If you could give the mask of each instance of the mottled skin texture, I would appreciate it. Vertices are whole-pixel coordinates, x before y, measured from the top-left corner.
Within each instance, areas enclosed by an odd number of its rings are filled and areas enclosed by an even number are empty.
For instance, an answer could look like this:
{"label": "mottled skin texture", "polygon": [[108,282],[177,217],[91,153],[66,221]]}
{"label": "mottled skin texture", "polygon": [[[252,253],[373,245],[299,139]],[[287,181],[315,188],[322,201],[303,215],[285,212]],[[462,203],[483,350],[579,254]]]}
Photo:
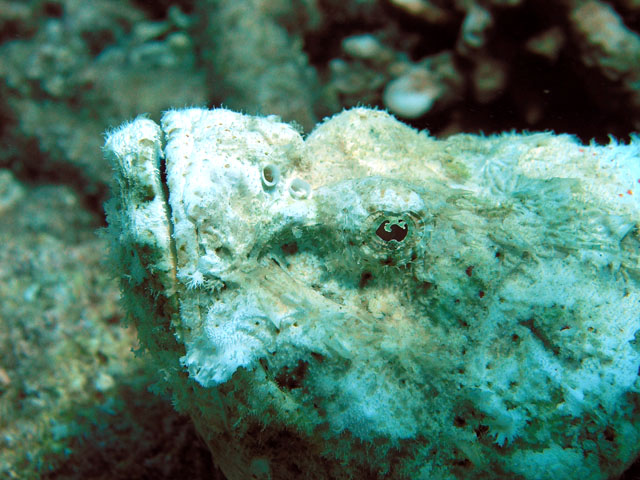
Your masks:
{"label": "mottled skin texture", "polygon": [[638,196],[632,193],[640,174],[637,142],[627,146],[583,147],[570,137],[541,134],[482,137],[460,135],[441,142],[407,127],[381,111],[354,108],[319,125],[307,138],[274,117],[249,117],[220,109],[167,111],[160,126],[141,118],[110,134],[105,149],[115,168],[114,199],[108,204],[113,263],[121,276],[125,303],[145,345],[180,409],[187,411],[230,480],[252,478],[412,478],[603,479],[621,473],[639,452],[638,370],[640,355],[635,338],[639,328]]}

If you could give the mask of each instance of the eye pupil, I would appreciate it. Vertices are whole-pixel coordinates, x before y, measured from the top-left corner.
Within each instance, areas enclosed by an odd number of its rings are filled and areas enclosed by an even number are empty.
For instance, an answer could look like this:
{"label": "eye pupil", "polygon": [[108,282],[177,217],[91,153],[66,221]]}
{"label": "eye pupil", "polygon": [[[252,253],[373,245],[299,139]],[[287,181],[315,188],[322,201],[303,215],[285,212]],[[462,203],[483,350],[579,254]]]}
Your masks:
{"label": "eye pupil", "polygon": [[402,219],[393,219],[392,221],[388,220],[384,220],[378,227],[375,233],[379,238],[386,242],[394,240],[397,242],[402,242],[408,234],[408,227],[407,222]]}

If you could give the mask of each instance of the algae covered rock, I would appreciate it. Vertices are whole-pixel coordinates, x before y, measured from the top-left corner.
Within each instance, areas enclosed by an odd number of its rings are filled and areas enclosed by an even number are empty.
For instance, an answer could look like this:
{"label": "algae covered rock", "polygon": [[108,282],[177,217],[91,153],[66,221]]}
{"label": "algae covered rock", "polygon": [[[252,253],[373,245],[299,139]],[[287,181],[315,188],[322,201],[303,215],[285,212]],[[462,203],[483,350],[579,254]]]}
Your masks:
{"label": "algae covered rock", "polygon": [[640,452],[640,149],[640,143],[582,146],[572,136],[547,134],[457,135],[441,141],[407,127],[383,112],[358,107],[323,122],[306,138],[276,117],[251,117],[223,109],[167,111],[160,126],[142,117],[109,133],[104,151],[114,166],[113,199],[107,204],[112,263],[121,280],[123,299],[162,384],[172,391],[178,409],[188,412],[229,480],[306,478],[315,479],[379,478],[412,479],[500,478],[519,479],[603,479],[620,474]]}

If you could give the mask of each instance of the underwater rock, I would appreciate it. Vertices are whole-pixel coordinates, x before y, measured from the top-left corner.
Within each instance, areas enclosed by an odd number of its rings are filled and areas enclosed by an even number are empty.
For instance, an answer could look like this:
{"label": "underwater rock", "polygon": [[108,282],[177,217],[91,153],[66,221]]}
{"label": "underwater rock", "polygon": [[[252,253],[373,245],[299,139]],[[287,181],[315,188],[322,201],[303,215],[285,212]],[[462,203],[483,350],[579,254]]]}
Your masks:
{"label": "underwater rock", "polygon": [[629,58],[637,58],[640,53],[640,37],[637,32],[627,28],[623,20],[611,5],[594,0],[590,0],[583,3],[579,1],[570,13],[571,29],[581,52],[581,60],[587,66],[599,69],[605,78],[614,81],[621,81],[631,94],[635,105],[640,104],[638,97],[637,84],[640,74],[637,63],[628,61]]}
{"label": "underwater rock", "polygon": [[[12,169],[18,178],[41,178],[53,183],[63,183],[77,189],[87,199],[105,198],[111,170],[98,153],[102,142],[101,135],[107,125],[117,124],[144,111],[157,117],[171,105],[205,104],[207,96],[205,76],[196,59],[196,47],[186,32],[183,15],[176,6],[167,20],[153,21],[131,2],[99,0],[89,3],[76,0],[50,2],[39,0],[32,2],[1,2],[2,17],[8,12],[21,12],[28,24],[16,23],[14,27],[0,37],[0,113],[3,123],[0,140],[7,147],[0,149],[0,166]],[[12,29],[30,30],[34,33],[17,35]]]}
{"label": "underwater rock", "polygon": [[314,108],[322,96],[322,90],[316,69],[311,65],[303,46],[305,42],[303,32],[319,27],[320,13],[315,2],[292,2],[280,0],[199,0],[197,13],[201,19],[198,37],[202,48],[202,59],[207,68],[214,98],[231,108],[248,112],[276,114],[288,121],[296,121],[306,128],[311,128],[316,122]]}
{"label": "underwater rock", "polygon": [[[118,396],[123,383],[137,377],[131,350],[137,343],[135,335],[119,327],[118,290],[101,265],[101,259],[107,246],[105,240],[96,238],[95,233],[101,219],[87,210],[77,192],[62,185],[31,185],[20,182],[8,170],[0,169],[0,353],[0,479],[63,478],[51,474],[72,458],[85,457],[88,442],[94,445],[85,426],[89,423],[105,431],[104,424],[122,426],[123,410],[132,406]],[[130,438],[139,440],[143,437],[129,428],[126,439],[118,444],[141,464],[142,448],[122,445]],[[87,414],[94,409],[105,413],[109,420],[101,422]],[[115,448],[101,443],[100,452],[114,452]],[[100,464],[97,453],[86,463]],[[73,472],[79,472],[81,462],[75,462]],[[64,478],[92,478],[78,474]]]}
{"label": "underwater rock", "polygon": [[497,478],[544,479],[605,479],[620,474],[640,452],[640,228],[640,142],[634,138],[630,145],[583,146],[570,136],[545,133],[489,136],[457,135],[440,141],[399,122],[385,112],[357,107],[323,122],[306,138],[276,117],[253,117],[222,109],[192,109],[167,111],[160,126],[142,117],[108,134],[105,151],[114,168],[113,198],[107,205],[112,263],[120,278],[124,303],[146,350],[179,409],[188,412],[229,480],[306,478],[319,479],[374,478],[409,479]]}
{"label": "underwater rock", "polygon": [[[383,103],[390,112],[404,119],[417,119],[430,112],[440,111],[458,100],[462,94],[464,87],[452,56],[447,53],[427,57],[417,64],[406,67],[406,71],[389,82],[386,86],[383,93]],[[493,82],[483,81],[483,86]],[[494,72],[499,69],[492,67]],[[496,85],[498,89],[501,85]]]}

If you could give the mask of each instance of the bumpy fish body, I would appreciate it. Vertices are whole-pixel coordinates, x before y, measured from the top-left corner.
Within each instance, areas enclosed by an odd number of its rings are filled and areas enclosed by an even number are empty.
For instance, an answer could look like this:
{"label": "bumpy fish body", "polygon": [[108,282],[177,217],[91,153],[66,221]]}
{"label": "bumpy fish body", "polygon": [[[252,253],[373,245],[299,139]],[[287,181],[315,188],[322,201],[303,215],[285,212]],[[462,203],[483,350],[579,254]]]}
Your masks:
{"label": "bumpy fish body", "polygon": [[167,111],[160,126],[142,117],[109,134],[105,149],[115,168],[114,198],[108,205],[113,264],[120,275],[126,308],[179,407],[190,414],[228,478],[319,479],[364,478],[423,479],[481,478],[564,479],[604,479],[620,473],[640,451],[640,145],[581,146],[571,137],[544,133],[482,137],[461,134],[441,141],[405,126],[382,111],[363,109],[348,110],[321,124],[305,139],[292,127],[273,117],[250,117],[224,109]]}

